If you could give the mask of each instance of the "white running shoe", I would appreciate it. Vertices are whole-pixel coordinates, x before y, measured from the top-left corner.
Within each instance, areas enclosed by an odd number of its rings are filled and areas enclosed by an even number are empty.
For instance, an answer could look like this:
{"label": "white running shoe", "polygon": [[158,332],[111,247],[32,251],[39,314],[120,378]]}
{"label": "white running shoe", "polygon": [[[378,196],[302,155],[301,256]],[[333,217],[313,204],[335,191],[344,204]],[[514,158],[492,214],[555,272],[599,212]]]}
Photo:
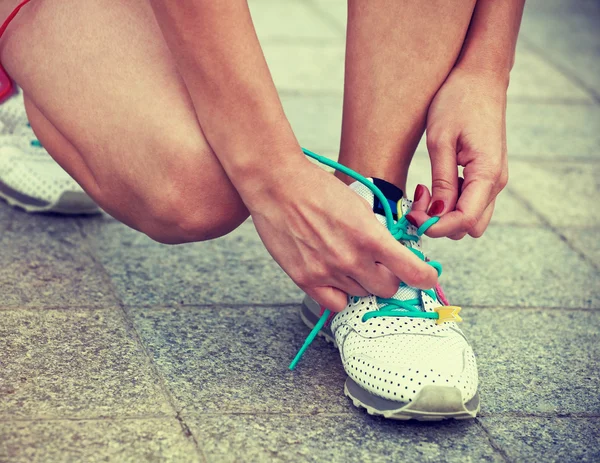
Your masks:
{"label": "white running shoe", "polygon": [[[339,349],[344,368],[348,375],[344,393],[351,398],[355,406],[366,408],[368,413],[396,419],[439,420],[450,418],[462,419],[475,417],[479,409],[478,378],[475,356],[466,338],[455,322],[461,320],[457,314],[460,308],[449,306],[439,285],[434,290],[422,291],[402,284],[392,299],[382,299],[375,296],[351,297],[346,308],[331,319],[330,326],[325,326],[319,333],[328,340],[335,343]],[[429,227],[425,225],[418,230],[404,218],[412,204],[396,186],[375,178],[372,182],[380,189],[388,200],[392,212],[400,217],[395,226],[394,235],[417,255],[427,261],[422,253],[420,235]],[[324,310],[307,295],[301,307],[301,318],[311,329],[317,324]],[[350,187],[371,204],[381,223],[386,224],[385,211],[379,199],[362,183],[356,182]],[[428,261],[434,267],[441,269],[438,263]]]}
{"label": "white running shoe", "polygon": [[72,178],[53,160],[37,139],[27,120],[21,91],[9,99],[0,106],[0,198],[6,200],[10,205],[18,207],[28,212],[51,212],[63,214],[95,214],[101,211],[94,202]]}

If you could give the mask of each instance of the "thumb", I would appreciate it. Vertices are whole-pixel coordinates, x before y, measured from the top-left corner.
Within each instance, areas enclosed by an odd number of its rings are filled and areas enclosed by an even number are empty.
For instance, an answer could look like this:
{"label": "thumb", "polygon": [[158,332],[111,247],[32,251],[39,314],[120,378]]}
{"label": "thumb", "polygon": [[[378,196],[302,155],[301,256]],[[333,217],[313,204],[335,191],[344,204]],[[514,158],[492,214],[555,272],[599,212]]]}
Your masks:
{"label": "thumb", "polygon": [[343,310],[348,303],[348,295],[344,292],[336,288],[328,286],[309,288],[304,288],[305,292],[322,306],[334,312],[339,312]]}
{"label": "thumb", "polygon": [[456,149],[454,145],[450,142],[444,142],[432,141],[428,139],[427,144],[431,162],[432,174],[432,194],[430,206],[428,212],[429,216],[439,216],[450,211],[454,210],[459,193],[459,186]]}

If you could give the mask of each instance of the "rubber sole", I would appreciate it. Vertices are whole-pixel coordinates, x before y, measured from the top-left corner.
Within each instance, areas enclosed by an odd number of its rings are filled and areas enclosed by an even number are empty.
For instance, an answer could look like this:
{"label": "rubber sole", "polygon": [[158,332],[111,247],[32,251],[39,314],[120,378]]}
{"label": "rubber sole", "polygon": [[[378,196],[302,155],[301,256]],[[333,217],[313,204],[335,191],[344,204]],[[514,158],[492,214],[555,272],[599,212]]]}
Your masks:
{"label": "rubber sole", "polygon": [[[437,421],[449,419],[470,419],[475,418],[480,408],[479,392],[467,403],[463,403],[461,391],[455,387],[431,385],[423,387],[412,402],[404,403],[394,401],[377,396],[359,386],[352,378],[348,377],[345,382],[344,391],[345,395],[351,399],[354,406],[365,409],[371,415],[400,420]],[[320,309],[313,300],[307,296],[302,303],[300,310],[300,317],[307,326],[312,329],[315,325],[319,318]],[[337,346],[332,332],[328,326],[318,333],[327,341]]]}
{"label": "rubber sole", "polygon": [[88,195],[83,192],[64,192],[55,203],[51,203],[30,197],[13,189],[0,181],[0,198],[6,201],[9,205],[23,210],[30,213],[54,213],[66,215],[84,215],[97,214],[101,212],[99,208]]}

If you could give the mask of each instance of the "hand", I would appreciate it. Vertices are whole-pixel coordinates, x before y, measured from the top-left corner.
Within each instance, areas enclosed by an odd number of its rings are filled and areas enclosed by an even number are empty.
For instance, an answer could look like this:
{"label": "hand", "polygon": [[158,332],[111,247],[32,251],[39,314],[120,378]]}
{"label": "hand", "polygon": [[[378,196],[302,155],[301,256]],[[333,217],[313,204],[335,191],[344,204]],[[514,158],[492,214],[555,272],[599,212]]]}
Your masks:
{"label": "hand", "polygon": [[[418,187],[415,196],[420,196],[414,203],[412,212],[406,217],[414,224],[420,225],[432,216],[441,216],[440,220],[425,233],[432,238],[446,236],[452,239],[461,239],[467,234],[477,238],[482,235],[490,222],[494,208],[495,198],[507,183],[508,175],[506,148],[506,83],[497,74],[469,71],[456,66],[436,95],[429,109],[427,123],[427,144],[432,166],[432,196],[424,186]],[[458,176],[458,166],[464,166],[464,180]]]}
{"label": "hand", "polygon": [[307,160],[303,160],[298,167],[277,169],[278,178],[255,190],[250,197],[244,197],[244,201],[250,211],[257,230],[266,247],[272,256],[297,285],[320,304],[333,311],[341,311],[347,304],[347,295],[363,296],[373,294],[383,297],[391,297],[397,291],[400,281],[425,290],[434,287],[437,280],[436,271],[395,240],[388,231],[376,218],[372,210],[364,200],[340,181]]}

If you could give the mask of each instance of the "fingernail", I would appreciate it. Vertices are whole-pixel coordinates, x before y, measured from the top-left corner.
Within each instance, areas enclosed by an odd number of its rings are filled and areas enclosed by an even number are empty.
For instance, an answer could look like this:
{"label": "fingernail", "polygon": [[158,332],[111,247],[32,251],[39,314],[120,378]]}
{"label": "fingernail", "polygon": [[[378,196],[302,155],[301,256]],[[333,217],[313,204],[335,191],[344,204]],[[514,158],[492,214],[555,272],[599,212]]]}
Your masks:
{"label": "fingernail", "polygon": [[422,185],[420,184],[418,184],[415,190],[414,195],[414,201],[418,201],[422,196],[424,189]]}
{"label": "fingernail", "polygon": [[440,214],[441,214],[444,209],[444,202],[441,200],[436,200],[430,207],[428,213],[431,216],[436,216]]}
{"label": "fingernail", "polygon": [[406,218],[413,226],[418,227],[418,225],[415,219],[409,214],[408,215],[407,213]]}

